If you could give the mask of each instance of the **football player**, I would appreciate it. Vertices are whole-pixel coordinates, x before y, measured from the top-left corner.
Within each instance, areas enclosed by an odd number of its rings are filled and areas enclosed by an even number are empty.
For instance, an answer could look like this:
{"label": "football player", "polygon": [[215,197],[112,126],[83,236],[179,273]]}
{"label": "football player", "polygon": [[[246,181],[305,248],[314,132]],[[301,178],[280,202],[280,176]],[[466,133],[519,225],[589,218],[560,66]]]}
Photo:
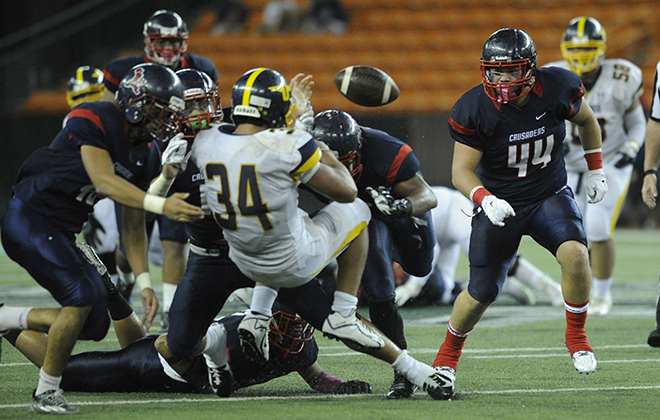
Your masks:
{"label": "football player", "polygon": [[536,48],[530,36],[519,29],[505,28],[495,32],[485,42],[480,63],[483,83],[466,92],[454,105],[448,122],[450,134],[456,140],[452,166],[452,179],[454,186],[478,206],[473,216],[469,255],[470,277],[467,289],[460,293],[455,302],[444,340],[433,363],[439,377],[444,378],[444,386],[428,391],[434,399],[449,399],[453,396],[456,370],[466,338],[488,308],[498,297],[523,235],[528,235],[554,255],[561,267],[566,320],[565,343],[577,372],[589,374],[595,371],[597,363],[584,329],[589,303],[591,276],[586,238],[580,212],[567,181],[562,144],[565,137],[565,119],[580,125],[580,138],[589,170],[586,188],[591,203],[600,202],[607,191],[607,183],[603,172],[600,128],[592,110],[583,99],[584,87],[579,76],[572,72],[554,67],[538,69]]}
{"label": "football player", "polygon": [[[83,234],[87,243],[91,244],[109,269],[114,282],[118,282],[115,253],[117,240],[119,236],[115,218],[114,202],[107,197],[95,204],[93,213],[89,214],[89,221],[84,225]],[[102,70],[88,66],[79,66],[67,84],[66,99],[71,108],[85,102],[91,102],[101,100],[106,89],[103,83],[104,76]],[[63,127],[66,123],[68,115],[64,118]],[[99,220],[105,221],[105,226],[100,224]]]}
{"label": "football player", "polygon": [[[435,186],[432,188],[437,198],[438,206],[431,211],[437,243],[434,255],[434,270],[432,274],[438,278],[430,279],[431,274],[423,277],[409,276],[404,284],[396,288],[396,302],[398,306],[403,306],[410,300],[430,298],[422,292],[428,281],[441,282],[441,290],[439,295],[434,296],[436,304],[451,304],[455,298],[452,292],[455,286],[455,274],[458,261],[461,252],[467,256],[469,251],[469,241],[471,229],[469,216],[472,211],[474,204],[458,191],[447,187]],[[517,254],[507,274],[507,279],[504,283],[502,293],[512,297],[522,304],[529,305],[536,303],[536,297],[531,292],[546,296],[550,299],[553,306],[563,307],[563,299],[560,285],[522,256]]]}
{"label": "football player", "polygon": [[176,194],[167,199],[143,192],[161,168],[159,148],[154,146],[154,139],[168,140],[178,129],[178,113],[183,111],[184,103],[181,82],[174,72],[165,67],[153,64],[142,64],[131,69],[118,86],[117,105],[106,102],[88,102],[73,108],[65,126],[48,147],[43,147],[34,152],[21,167],[2,226],[2,244],[8,256],[24,267],[39,284],[48,290],[61,307],[57,309],[14,308],[0,305],[0,332],[16,328],[48,332],[49,338],[37,388],[33,394],[31,408],[39,413],[77,414],[78,409],[68,404],[60,389],[61,376],[76,339],[102,340],[108,331],[107,295],[100,276],[82,257],[75,246],[75,233],[80,232],[95,204],[101,197],[108,197],[124,206],[124,236],[127,256],[143,287],[142,297],[146,318],[153,318],[158,305],[150,282],[146,252],[144,211],[160,214],[179,221],[192,221],[203,217],[202,209],[186,203],[184,194]]}
{"label": "football player", "polygon": [[[113,102],[118,82],[132,66],[142,63],[156,63],[170,68],[174,71],[190,68],[205,72],[217,85],[219,74],[213,62],[202,56],[187,53],[189,31],[186,24],[178,13],[168,10],[158,10],[147,19],[143,27],[144,43],[144,55],[134,55],[118,58],[109,63],[104,70],[104,82],[107,89],[103,99]],[[169,324],[169,309],[178,284],[185,271],[187,250],[186,246],[187,236],[183,225],[159,216],[155,219],[158,225],[157,231],[162,245],[162,258],[154,258],[151,262],[162,266],[163,288],[163,298],[161,302],[163,308],[162,325],[165,329]],[[135,279],[119,252],[118,261],[122,288],[127,288],[125,295],[130,293]],[[117,215],[121,220],[121,214]]]}
{"label": "football player", "polygon": [[[654,92],[650,115],[647,125],[645,143],[644,172],[643,184],[641,192],[643,201],[649,208],[654,209],[656,206],[656,199],[658,195],[657,184],[657,170],[660,163],[660,93],[658,83],[658,78],[660,75],[660,61],[656,68],[653,91]],[[656,305],[656,328],[649,335],[648,340],[648,344],[653,347],[660,347],[660,296]]]}
{"label": "football player", "polygon": [[600,203],[587,205],[586,185],[588,170],[584,160],[577,125],[568,122],[564,156],[568,172],[568,184],[572,189],[584,218],[584,225],[589,245],[593,276],[592,291],[589,310],[591,315],[606,315],[612,307],[611,285],[615,261],[615,245],[613,238],[614,229],[624,203],[633,170],[633,164],[645,136],[646,120],[640,98],[643,91],[642,73],[639,67],[627,60],[605,58],[607,36],[605,30],[599,22],[592,17],[581,16],[571,20],[566,29],[560,45],[564,61],[553,62],[546,65],[566,68],[580,75],[586,90],[584,97],[594,112],[601,128],[603,161],[603,168],[608,178],[609,193]]}
{"label": "football player", "polygon": [[[339,285],[333,299],[314,298],[310,293],[287,304],[317,329],[342,339],[351,347],[388,362],[397,370],[408,376],[415,385],[426,388],[437,386],[436,378],[429,374],[431,369],[413,358],[356,315],[356,294],[366,250],[366,224],[369,212],[364,202],[350,203],[356,197],[354,184],[346,168],[331,155],[321,149],[306,132],[288,128],[295,112],[291,97],[298,83],[307,94],[304,101],[311,95],[311,76],[298,75],[292,81],[293,90],[279,72],[259,67],[248,72],[235,83],[232,99],[232,118],[237,125],[224,124],[212,130],[203,130],[195,137],[191,162],[204,169],[205,197],[217,223],[222,227],[229,246],[209,248],[207,255],[221,255],[229,276],[218,276],[215,269],[215,286],[209,289],[226,300],[229,294],[218,290],[231,281],[237,286],[232,291],[257,280],[249,312],[238,327],[243,348],[253,363],[264,364],[269,358],[269,346],[266,333],[272,304],[280,286],[311,287],[313,278],[336,255],[340,265]],[[301,181],[346,203],[335,202],[312,218],[297,207],[296,187]],[[174,366],[204,348],[207,339],[173,340],[171,331],[167,338],[156,342],[159,352]],[[172,309],[209,299],[209,292],[200,297],[199,288],[187,287],[185,291],[179,288]],[[279,298],[287,297],[287,288],[279,292]],[[245,242],[245,235],[261,240]],[[242,169],[240,163],[257,162]],[[239,191],[236,198],[229,191]],[[198,251],[207,251],[201,244]],[[234,225],[242,225],[239,232]],[[199,263],[198,270],[206,270]],[[198,281],[194,276],[190,283]]]}
{"label": "football player", "polygon": [[[395,283],[392,260],[398,261],[405,271],[421,277],[431,273],[435,238],[430,210],[438,204],[432,190],[419,173],[419,163],[410,146],[382,131],[360,126],[348,113],[329,109],[316,115],[311,131],[314,139],[323,142],[338,155],[353,177],[358,187],[358,197],[371,204],[371,220],[368,225],[369,239],[369,249],[361,284],[361,298],[368,300],[370,317],[375,326],[402,349],[407,349],[402,319],[395,303]],[[387,397],[391,399],[411,398],[416,387],[403,375],[397,372]]]}
{"label": "football player", "polygon": [[[314,328],[305,321],[276,302],[278,310],[271,317],[268,336],[271,344],[271,358],[265,366],[256,366],[248,362],[240,347],[237,326],[246,314],[238,313],[215,320],[208,330],[208,336],[213,338],[208,351],[212,356],[196,356],[191,367],[202,379],[200,383],[187,381],[172,370],[158,354],[154,344],[160,334],[147,335],[141,325],[138,317],[113,284],[103,264],[88,245],[78,243],[85,256],[100,272],[108,292],[108,308],[122,350],[105,350],[80,353],[70,357],[63,372],[61,386],[64,391],[85,392],[160,392],[183,393],[214,393],[226,397],[238,389],[266,382],[293,372],[298,372],[311,388],[322,393],[345,394],[371,393],[371,386],[366,382],[357,380],[345,381],[323,371],[317,360],[319,350],[313,336]],[[43,364],[48,336],[43,332],[12,330],[4,337],[39,368]],[[214,389],[206,379],[209,368],[217,377]]]}

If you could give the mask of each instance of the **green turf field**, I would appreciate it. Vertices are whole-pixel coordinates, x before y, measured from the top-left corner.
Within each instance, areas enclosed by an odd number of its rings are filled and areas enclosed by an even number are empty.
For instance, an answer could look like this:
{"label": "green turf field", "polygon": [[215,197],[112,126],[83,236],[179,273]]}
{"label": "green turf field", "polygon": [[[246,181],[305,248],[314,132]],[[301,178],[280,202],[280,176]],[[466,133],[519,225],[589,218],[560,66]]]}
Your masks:
{"label": "green turf field", "polygon": [[[385,363],[351,351],[334,341],[330,341],[316,334],[321,350],[319,361],[326,371],[344,379],[361,379],[371,382],[374,394],[364,396],[323,396],[309,389],[303,380],[294,374],[255,387],[239,390],[233,397],[223,400],[215,397],[168,394],[101,394],[67,393],[67,398],[80,409],[84,418],[131,419],[299,419],[499,419],[658,419],[660,414],[660,350],[646,346],[647,334],[654,328],[655,302],[658,295],[658,274],[660,267],[660,231],[617,230],[618,251],[613,294],[615,303],[612,312],[604,317],[589,317],[586,331],[600,364],[594,374],[580,375],[573,368],[569,355],[563,347],[564,309],[553,308],[542,296],[535,307],[521,307],[505,297],[492,306],[467,341],[458,371],[456,397],[451,401],[435,401],[420,391],[409,401],[389,401],[384,398],[392,379],[392,369]],[[38,370],[4,340],[0,368],[0,419],[38,417],[28,412],[30,396],[37,383]],[[451,307],[434,307],[417,309],[402,308],[410,353],[421,361],[431,363],[444,335]],[[19,267],[2,254],[0,260],[0,303],[56,306],[50,297]],[[559,270],[553,257],[530,240],[525,240],[521,249],[522,254],[558,280]],[[80,342],[74,351],[117,348],[117,341],[112,330],[101,343]],[[457,274],[459,278],[467,278],[467,262],[462,258]],[[156,273],[157,292],[160,287]]]}

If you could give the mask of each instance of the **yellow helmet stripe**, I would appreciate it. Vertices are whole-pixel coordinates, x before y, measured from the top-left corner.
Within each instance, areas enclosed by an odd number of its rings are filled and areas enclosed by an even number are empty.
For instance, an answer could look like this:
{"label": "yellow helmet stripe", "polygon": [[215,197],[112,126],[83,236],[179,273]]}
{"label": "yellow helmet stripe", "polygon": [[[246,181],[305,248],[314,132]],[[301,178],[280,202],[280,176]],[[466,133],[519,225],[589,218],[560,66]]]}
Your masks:
{"label": "yellow helmet stripe", "polygon": [[[246,88],[251,88],[253,85],[256,79],[263,71],[267,70],[267,68],[259,68],[252,72],[246,83]],[[250,105],[249,98],[250,100],[250,95],[251,89],[244,89],[243,96],[241,105],[248,106]]]}
{"label": "yellow helmet stripe", "polygon": [[585,31],[584,31],[587,20],[587,17],[583,16],[584,17],[581,17],[579,23],[578,21],[577,30],[577,36],[580,38],[584,37]]}

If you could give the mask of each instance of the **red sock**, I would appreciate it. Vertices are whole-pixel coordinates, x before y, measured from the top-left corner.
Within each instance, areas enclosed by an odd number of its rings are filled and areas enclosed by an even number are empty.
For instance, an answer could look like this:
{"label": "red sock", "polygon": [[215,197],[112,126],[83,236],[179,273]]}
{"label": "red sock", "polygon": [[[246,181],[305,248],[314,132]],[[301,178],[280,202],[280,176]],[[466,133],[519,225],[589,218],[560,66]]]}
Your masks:
{"label": "red sock", "polygon": [[456,370],[461,355],[465,340],[471,331],[463,332],[459,332],[453,329],[450,323],[448,323],[448,329],[446,335],[445,340],[441,346],[432,365],[433,367],[444,366],[450,367]]}
{"label": "red sock", "polygon": [[586,334],[584,327],[586,323],[587,315],[588,301],[583,304],[574,304],[566,301],[566,316],[567,326],[565,336],[565,343],[571,355],[578,351],[593,351],[587,340]]}

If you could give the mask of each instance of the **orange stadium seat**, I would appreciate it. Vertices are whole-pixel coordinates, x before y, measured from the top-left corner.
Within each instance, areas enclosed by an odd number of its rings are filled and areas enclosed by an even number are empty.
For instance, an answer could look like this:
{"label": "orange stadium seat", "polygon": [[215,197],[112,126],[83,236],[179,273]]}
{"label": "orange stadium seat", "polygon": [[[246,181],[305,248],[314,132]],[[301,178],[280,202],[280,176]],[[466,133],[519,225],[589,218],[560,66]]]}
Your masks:
{"label": "orange stadium seat", "polygon": [[[316,109],[337,107],[353,112],[448,112],[455,101],[461,94],[480,82],[478,64],[484,40],[494,31],[503,27],[516,27],[528,32],[536,42],[540,64],[561,59],[559,44],[563,31],[570,19],[586,13],[599,19],[608,31],[608,56],[626,58],[643,68],[646,91],[651,91],[656,62],[660,59],[660,27],[654,20],[660,13],[660,2],[653,0],[527,0],[464,0],[458,3],[450,0],[342,0],[351,15],[349,31],[343,35],[321,34],[312,36],[302,33],[260,35],[255,30],[261,24],[262,10],[269,0],[242,0],[251,10],[250,20],[242,35],[212,36],[210,31],[215,15],[209,11],[191,26],[189,52],[207,56],[214,62],[220,73],[220,91],[225,105],[229,105],[229,96],[233,82],[248,69],[263,66],[275,68],[289,79],[299,72],[314,74],[316,82],[313,99]],[[368,109],[352,104],[338,93],[333,83],[334,74],[345,66],[359,64],[376,66],[389,73],[399,85],[401,92],[399,99],[386,107]],[[54,95],[40,93],[26,103],[26,111],[57,107]],[[37,104],[47,97],[54,98],[40,108]],[[66,103],[62,101],[58,112],[67,112]]]}

